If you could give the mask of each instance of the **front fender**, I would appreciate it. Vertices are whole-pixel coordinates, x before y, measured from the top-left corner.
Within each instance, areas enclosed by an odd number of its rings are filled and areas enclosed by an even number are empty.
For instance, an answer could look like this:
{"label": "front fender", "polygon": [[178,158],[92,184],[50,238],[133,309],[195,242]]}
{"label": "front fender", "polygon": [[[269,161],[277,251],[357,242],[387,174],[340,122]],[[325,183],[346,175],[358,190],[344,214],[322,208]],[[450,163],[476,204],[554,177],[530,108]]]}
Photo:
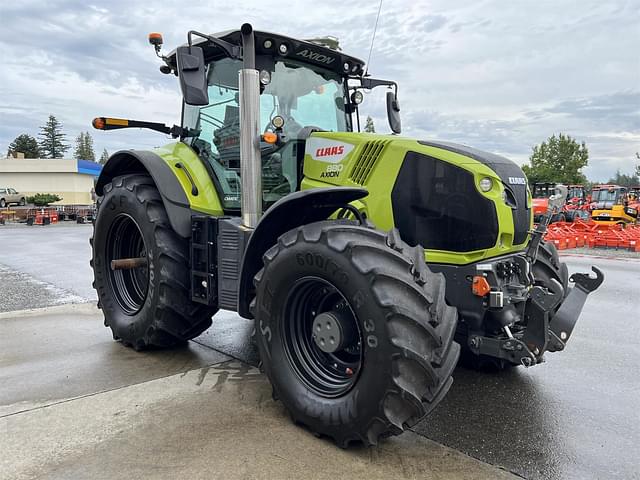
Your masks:
{"label": "front fender", "polygon": [[172,227],[181,237],[188,238],[191,234],[191,217],[190,204],[183,188],[172,169],[161,157],[151,151],[123,150],[113,154],[105,164],[98,179],[95,190],[98,195],[103,195],[104,186],[118,176],[136,173],[145,173],[150,175],[153,179],[161,196]]}
{"label": "front fender", "polygon": [[296,192],[286,196],[270,207],[259,222],[249,240],[243,257],[239,287],[238,304],[238,314],[245,318],[254,318],[248,307],[254,296],[253,278],[263,266],[262,257],[269,248],[276,244],[280,235],[290,230],[303,225],[327,219],[339,208],[349,203],[362,198],[368,195],[367,190],[362,188],[336,187],[332,188],[320,188]]}

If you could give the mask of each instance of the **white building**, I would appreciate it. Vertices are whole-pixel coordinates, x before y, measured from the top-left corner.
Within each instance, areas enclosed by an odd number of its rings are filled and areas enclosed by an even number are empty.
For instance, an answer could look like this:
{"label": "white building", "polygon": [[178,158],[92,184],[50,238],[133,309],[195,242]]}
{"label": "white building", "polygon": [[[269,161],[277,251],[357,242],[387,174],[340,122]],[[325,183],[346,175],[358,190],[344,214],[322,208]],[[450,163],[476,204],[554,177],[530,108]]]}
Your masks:
{"label": "white building", "polygon": [[49,193],[59,195],[63,200],[56,203],[61,205],[68,204],[92,204],[91,192],[94,186],[94,182],[101,170],[101,165],[90,161],[70,159],[46,159],[0,158],[0,186],[6,188],[13,188],[25,196],[31,196],[37,193]]}

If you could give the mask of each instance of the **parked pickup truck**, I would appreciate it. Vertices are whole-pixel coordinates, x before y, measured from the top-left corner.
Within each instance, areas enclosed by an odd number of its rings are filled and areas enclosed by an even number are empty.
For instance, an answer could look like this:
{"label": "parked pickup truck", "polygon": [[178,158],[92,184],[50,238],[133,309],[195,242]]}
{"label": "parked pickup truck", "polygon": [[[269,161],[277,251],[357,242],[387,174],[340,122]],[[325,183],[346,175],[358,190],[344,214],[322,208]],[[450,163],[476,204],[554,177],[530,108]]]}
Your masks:
{"label": "parked pickup truck", "polygon": [[14,189],[7,187],[0,187],[0,208],[3,208],[11,204],[17,204],[23,207],[26,203],[26,198]]}

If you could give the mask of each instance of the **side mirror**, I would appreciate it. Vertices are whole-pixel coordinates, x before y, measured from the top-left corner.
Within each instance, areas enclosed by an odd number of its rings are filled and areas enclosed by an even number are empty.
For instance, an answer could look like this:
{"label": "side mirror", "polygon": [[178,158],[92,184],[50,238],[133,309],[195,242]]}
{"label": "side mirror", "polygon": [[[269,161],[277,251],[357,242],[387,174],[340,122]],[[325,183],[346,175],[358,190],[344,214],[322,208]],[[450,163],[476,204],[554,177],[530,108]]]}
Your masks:
{"label": "side mirror", "polygon": [[177,66],[181,89],[185,102],[189,105],[199,106],[208,105],[209,102],[203,50],[201,47],[193,47],[183,46],[176,49]]}
{"label": "side mirror", "polygon": [[393,133],[397,134],[401,134],[401,119],[399,114],[400,110],[399,103],[397,99],[396,94],[392,91],[388,91],[386,95],[386,99],[387,113],[389,125]]}

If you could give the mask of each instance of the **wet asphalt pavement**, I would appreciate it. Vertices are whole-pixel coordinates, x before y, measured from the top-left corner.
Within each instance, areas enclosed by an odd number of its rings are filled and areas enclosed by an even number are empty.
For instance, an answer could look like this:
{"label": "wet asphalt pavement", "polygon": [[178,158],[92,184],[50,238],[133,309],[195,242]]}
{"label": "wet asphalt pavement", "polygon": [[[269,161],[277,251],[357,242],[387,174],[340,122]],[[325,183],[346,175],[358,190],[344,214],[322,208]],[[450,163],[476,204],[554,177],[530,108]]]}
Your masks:
{"label": "wet asphalt pavement", "polygon": [[[414,428],[416,433],[528,478],[540,479],[553,478],[639,478],[640,437],[640,358],[635,351],[640,342],[640,260],[566,256],[570,271],[588,271],[591,264],[596,264],[604,271],[606,278],[602,287],[590,297],[566,351],[547,355],[547,362],[531,369],[517,368],[501,373],[482,373],[460,368],[456,369],[454,385],[444,401],[429,418]],[[73,224],[47,227],[0,227],[0,282],[12,278],[11,286],[0,291],[0,311],[93,300],[96,296],[91,288],[92,275],[88,265],[90,226]],[[214,319],[213,327],[195,340],[200,346],[206,346],[255,365],[258,359],[249,339],[253,324],[228,312],[220,312]]]}

